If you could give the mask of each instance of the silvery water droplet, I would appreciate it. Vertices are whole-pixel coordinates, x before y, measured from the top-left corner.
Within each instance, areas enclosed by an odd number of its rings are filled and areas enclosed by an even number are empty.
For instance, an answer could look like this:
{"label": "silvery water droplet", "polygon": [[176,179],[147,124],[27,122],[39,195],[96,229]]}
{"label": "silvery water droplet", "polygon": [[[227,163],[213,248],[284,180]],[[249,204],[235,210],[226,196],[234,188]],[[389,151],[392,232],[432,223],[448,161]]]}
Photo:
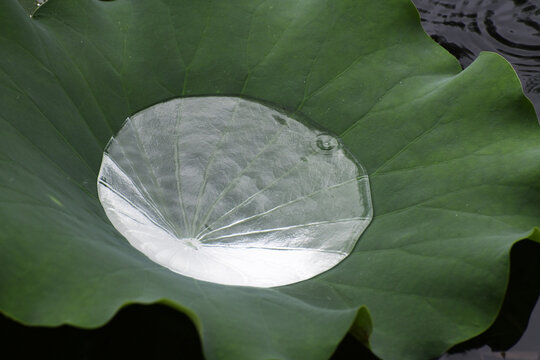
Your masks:
{"label": "silvery water droplet", "polygon": [[197,279],[223,284],[268,287],[283,285],[308,279],[335,266],[351,252],[357,240],[372,219],[372,208],[367,175],[361,166],[353,159],[336,138],[267,106],[240,98],[215,96],[176,99],[152,106],[130,117],[119,132],[107,145],[98,179],[98,195],[107,215],[114,226],[135,247],[151,259],[175,272]]}

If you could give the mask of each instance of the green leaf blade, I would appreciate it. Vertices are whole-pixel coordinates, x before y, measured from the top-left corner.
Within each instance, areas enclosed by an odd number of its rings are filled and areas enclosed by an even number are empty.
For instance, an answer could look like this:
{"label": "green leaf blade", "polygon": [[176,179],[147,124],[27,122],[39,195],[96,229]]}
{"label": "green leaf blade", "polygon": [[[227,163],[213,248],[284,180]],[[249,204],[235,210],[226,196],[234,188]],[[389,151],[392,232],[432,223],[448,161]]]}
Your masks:
{"label": "green leaf blade", "polygon": [[[460,72],[456,60],[431,41],[420,27],[415,9],[408,1],[331,3],[326,1],[270,2],[235,1],[229,3],[158,1],[49,1],[31,19],[15,0],[0,2],[0,47],[7,56],[0,57],[0,219],[0,251],[3,268],[0,277],[0,307],[6,314],[28,324],[53,326],[65,323],[92,328],[108,321],[123,304],[164,301],[192,315],[198,325],[207,359],[328,358],[353,323],[360,308],[365,305],[374,327],[368,341],[374,353],[386,359],[429,358],[486,329],[493,321],[501,305],[508,277],[510,248],[519,239],[538,237],[532,233],[540,217],[538,125],[511,66],[495,54],[482,54],[467,70]],[[128,244],[109,223],[95,195],[95,183],[104,145],[129,115],[148,106],[180,95],[241,95],[280,106],[343,135],[343,140],[370,174],[375,213],[373,222],[359,241],[354,253],[335,269],[304,283],[272,289],[226,287],[182,277],[152,263]]]}

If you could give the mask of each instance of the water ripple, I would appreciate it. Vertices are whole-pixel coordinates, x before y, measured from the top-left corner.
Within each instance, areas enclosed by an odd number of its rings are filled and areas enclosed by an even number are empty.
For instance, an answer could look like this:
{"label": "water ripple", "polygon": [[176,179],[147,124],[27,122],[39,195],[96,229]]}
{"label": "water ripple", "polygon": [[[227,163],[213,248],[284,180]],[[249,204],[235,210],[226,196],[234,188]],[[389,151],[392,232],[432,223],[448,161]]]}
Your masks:
{"label": "water ripple", "polygon": [[540,1],[534,0],[458,0],[413,0],[420,13],[423,27],[434,39],[457,57],[464,68],[468,66],[476,57],[480,51],[494,51],[504,56],[515,68],[522,82],[525,93],[531,99],[540,117]]}

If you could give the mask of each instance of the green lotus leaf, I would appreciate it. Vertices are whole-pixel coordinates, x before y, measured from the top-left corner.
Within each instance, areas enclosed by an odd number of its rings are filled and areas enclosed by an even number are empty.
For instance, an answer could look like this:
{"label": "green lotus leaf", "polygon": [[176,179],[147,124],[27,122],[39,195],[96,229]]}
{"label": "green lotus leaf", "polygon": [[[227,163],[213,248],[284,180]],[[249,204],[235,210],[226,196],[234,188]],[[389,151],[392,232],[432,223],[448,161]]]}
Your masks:
{"label": "green lotus leaf", "polygon": [[[163,302],[188,314],[197,326],[207,359],[326,359],[349,330],[383,359],[427,359],[485,330],[494,321],[503,300],[509,273],[509,252],[514,243],[522,239],[540,240],[537,227],[540,217],[540,133],[534,112],[511,66],[497,54],[484,53],[463,72],[455,59],[423,33],[416,10],[408,0],[189,1],[167,0],[49,0],[30,17],[18,0],[0,1],[0,228],[0,310],[24,324],[52,326],[70,324],[82,327],[97,327],[108,321],[124,304]],[[128,116],[159,102],[178,97],[219,94],[239,96],[266,103],[312,121],[338,135],[369,174],[375,217],[348,258],[332,269],[309,280],[282,287],[266,288],[225,286],[184,277],[154,263],[131,246],[110,223],[97,197],[97,176],[105,146]]]}

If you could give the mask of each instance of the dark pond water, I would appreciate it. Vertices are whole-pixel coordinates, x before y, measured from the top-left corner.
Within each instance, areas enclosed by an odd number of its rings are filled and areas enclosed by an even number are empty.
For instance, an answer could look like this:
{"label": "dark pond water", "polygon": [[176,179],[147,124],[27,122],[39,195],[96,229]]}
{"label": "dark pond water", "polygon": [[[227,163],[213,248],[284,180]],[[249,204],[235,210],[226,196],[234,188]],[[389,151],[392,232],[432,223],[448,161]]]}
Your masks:
{"label": "dark pond water", "polygon": [[[412,0],[419,11],[424,29],[433,38],[459,59],[462,66],[467,67],[481,51],[493,51],[502,55],[513,65],[521,80],[524,91],[533,103],[538,114],[540,115],[540,0]],[[440,360],[480,360],[504,359],[535,360],[540,359],[540,299],[530,317],[527,329],[518,342],[506,351],[492,351],[492,347],[506,350],[506,346],[488,345],[481,346],[481,341],[474,345],[482,347],[477,349],[450,355],[443,356]],[[540,262],[537,257],[532,259]],[[527,307],[526,303],[521,307]],[[512,317],[511,313],[507,316]]]}
{"label": "dark pond water", "polygon": [[504,56],[515,68],[522,82],[525,92],[534,104],[538,114],[540,114],[540,0],[412,0],[419,10],[422,20],[422,24],[426,32],[458,58],[463,67],[467,67],[476,57],[480,51],[494,51]]}

